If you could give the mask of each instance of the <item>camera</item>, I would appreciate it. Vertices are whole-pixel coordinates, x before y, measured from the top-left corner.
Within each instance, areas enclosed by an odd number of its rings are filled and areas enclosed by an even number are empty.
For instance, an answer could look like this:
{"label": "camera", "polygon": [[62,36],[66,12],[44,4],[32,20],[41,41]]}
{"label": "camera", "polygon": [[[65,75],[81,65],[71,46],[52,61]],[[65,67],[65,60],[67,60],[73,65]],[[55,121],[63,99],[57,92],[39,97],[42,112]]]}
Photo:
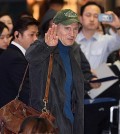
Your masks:
{"label": "camera", "polygon": [[101,22],[112,22],[113,20],[113,16],[112,15],[104,14],[99,14],[98,17],[98,21]]}

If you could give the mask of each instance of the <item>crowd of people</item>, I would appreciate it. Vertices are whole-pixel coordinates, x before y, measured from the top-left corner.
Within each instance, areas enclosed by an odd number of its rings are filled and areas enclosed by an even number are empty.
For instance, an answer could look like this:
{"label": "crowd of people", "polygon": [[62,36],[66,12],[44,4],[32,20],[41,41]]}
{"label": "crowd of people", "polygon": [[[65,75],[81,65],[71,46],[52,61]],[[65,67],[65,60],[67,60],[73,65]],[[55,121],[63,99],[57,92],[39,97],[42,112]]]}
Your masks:
{"label": "crowd of people", "polygon": [[[85,55],[90,64],[92,71],[92,72],[102,64],[107,62],[107,57],[108,59],[109,54],[116,50],[120,49],[120,31],[116,29],[119,28],[120,24],[119,17],[111,11],[106,12],[106,14],[112,14],[114,21],[105,23],[107,22],[102,23],[105,25],[106,24],[115,29],[114,37],[108,34],[103,34],[98,32],[98,27],[100,22],[98,20],[98,14],[103,13],[104,13],[104,9],[98,4],[94,2],[89,2],[87,3],[81,7],[80,16],[80,21],[82,25],[82,27],[78,35],[77,34],[76,42],[79,44],[81,49]],[[111,92],[111,90],[107,90],[107,94],[106,92],[102,94],[96,98],[91,102],[91,100],[88,94],[85,95],[85,113],[84,111],[85,119],[84,117],[85,125],[85,134],[90,134],[88,133],[94,134],[98,134],[102,133],[103,130],[107,128],[109,131],[109,127],[110,107],[114,105],[117,105],[118,102],[115,101],[115,98],[118,96],[119,92],[119,88]],[[90,126],[94,126],[94,130],[92,127]],[[102,108],[103,110],[100,109]]]}
{"label": "crowd of people", "polygon": [[[55,117],[54,125],[46,119],[38,117],[29,117],[25,119],[21,125],[19,133],[27,134],[28,131],[30,134],[34,133],[71,134],[104,134],[104,132],[109,131],[110,123],[110,107],[118,104],[120,97],[120,79],[120,33],[120,8],[118,7],[114,10],[105,12],[103,7],[96,2],[91,1],[86,3],[80,7],[80,15],[69,9],[61,9],[58,11],[49,7],[40,20],[36,20],[30,13],[22,14],[17,21],[13,23],[12,17],[8,13],[0,14],[0,87],[0,107],[2,107],[18,96],[17,95],[27,66],[29,65],[23,84],[22,90],[19,95],[19,99],[28,105],[39,111],[41,111],[44,105],[43,100],[48,72],[49,60],[52,53],[53,57],[53,66],[50,81],[49,102],[47,106],[50,111]],[[118,77],[118,81],[108,89],[94,99],[91,99],[88,93],[91,89],[98,90],[102,83],[98,82],[93,83],[89,81],[98,80],[98,77],[95,70],[104,63],[113,71],[113,73]],[[101,13],[112,15],[114,21],[110,22],[99,22],[98,17]]]}

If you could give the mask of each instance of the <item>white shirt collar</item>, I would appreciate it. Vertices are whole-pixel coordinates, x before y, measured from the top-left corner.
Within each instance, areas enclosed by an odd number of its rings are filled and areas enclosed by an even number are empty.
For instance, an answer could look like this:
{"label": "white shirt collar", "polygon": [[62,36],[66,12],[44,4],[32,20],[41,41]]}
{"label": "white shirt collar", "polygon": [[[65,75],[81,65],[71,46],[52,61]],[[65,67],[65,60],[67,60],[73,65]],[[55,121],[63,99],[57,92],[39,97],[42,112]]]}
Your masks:
{"label": "white shirt collar", "polygon": [[[80,42],[84,39],[86,39],[86,38],[83,33],[82,30],[78,35],[76,39],[76,41],[77,39],[79,43]],[[95,33],[92,37],[92,39],[98,40],[99,36],[99,33],[95,32]]]}
{"label": "white shirt collar", "polygon": [[19,48],[23,54],[24,56],[26,52],[26,51],[21,45],[13,41],[10,43],[12,44]]}

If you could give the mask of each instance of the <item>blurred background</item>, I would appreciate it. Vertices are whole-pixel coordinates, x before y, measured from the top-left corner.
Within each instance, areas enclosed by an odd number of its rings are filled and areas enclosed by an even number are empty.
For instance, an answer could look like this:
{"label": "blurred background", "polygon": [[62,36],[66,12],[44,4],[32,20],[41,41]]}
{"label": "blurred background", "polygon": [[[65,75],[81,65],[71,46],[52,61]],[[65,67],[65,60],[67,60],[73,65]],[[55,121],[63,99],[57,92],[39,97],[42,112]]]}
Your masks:
{"label": "blurred background", "polygon": [[[13,19],[17,19],[21,13],[25,12],[29,12],[30,13],[37,19],[38,19],[42,16],[42,12],[45,12],[45,8],[49,8],[51,5],[51,7],[57,9],[55,10],[59,10],[63,8],[69,8],[79,13],[79,8],[80,10],[81,5],[85,4],[85,3],[90,0],[0,0],[0,13],[5,12],[9,12],[13,17]],[[89,1],[94,1],[99,2],[103,7],[104,5],[105,10],[111,10],[115,8],[116,6],[120,6],[120,0],[91,0]],[[50,5],[49,6],[49,7],[46,6]]]}

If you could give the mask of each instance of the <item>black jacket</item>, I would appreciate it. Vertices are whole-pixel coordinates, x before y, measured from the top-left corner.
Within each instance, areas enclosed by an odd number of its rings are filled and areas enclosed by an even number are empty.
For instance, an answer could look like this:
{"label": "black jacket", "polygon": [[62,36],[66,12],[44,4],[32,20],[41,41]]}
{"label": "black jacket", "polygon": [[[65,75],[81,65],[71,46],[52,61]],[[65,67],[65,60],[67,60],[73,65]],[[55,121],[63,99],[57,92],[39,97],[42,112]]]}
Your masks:
{"label": "black jacket", "polygon": [[56,11],[53,9],[49,9],[45,14],[40,23],[40,24],[39,30],[40,36],[44,38],[45,34],[48,30],[50,24],[49,24],[52,19],[53,19],[57,12],[58,11]]}
{"label": "black jacket", "polygon": [[34,44],[33,43],[29,49],[28,49],[26,53],[26,57],[30,65],[30,74],[29,72],[30,80],[30,85],[31,90],[30,99],[30,105],[36,109],[41,111],[43,107],[43,100],[45,89],[47,73],[48,68],[49,56],[51,52],[54,54],[54,58],[53,69],[51,77],[51,83],[50,88],[49,101],[48,108],[56,118],[56,122],[55,123],[56,125],[59,129],[60,134],[84,134],[84,106],[84,79],[90,79],[93,77],[90,72],[90,68],[88,63],[85,57],[77,44],[74,44],[70,49],[70,57],[72,68],[73,81],[72,92],[72,101],[71,99],[72,104],[72,108],[74,115],[74,123],[72,128],[70,122],[63,113],[63,111],[65,99],[64,85],[65,81],[65,71],[59,52],[58,48],[50,47],[45,44],[43,40],[37,40]]}
{"label": "black jacket", "polygon": [[5,50],[1,48],[0,48],[0,56]]}
{"label": "black jacket", "polygon": [[[25,69],[27,65],[27,62],[24,55],[22,53],[17,47],[11,44],[10,45],[1,55],[0,58],[0,107],[4,106],[5,104],[9,102],[16,97],[16,96],[18,92],[19,87],[21,83]],[[29,85],[25,84],[27,85],[22,87],[26,89],[23,89],[23,90],[20,96],[20,97],[26,104],[28,101],[28,89]]]}

